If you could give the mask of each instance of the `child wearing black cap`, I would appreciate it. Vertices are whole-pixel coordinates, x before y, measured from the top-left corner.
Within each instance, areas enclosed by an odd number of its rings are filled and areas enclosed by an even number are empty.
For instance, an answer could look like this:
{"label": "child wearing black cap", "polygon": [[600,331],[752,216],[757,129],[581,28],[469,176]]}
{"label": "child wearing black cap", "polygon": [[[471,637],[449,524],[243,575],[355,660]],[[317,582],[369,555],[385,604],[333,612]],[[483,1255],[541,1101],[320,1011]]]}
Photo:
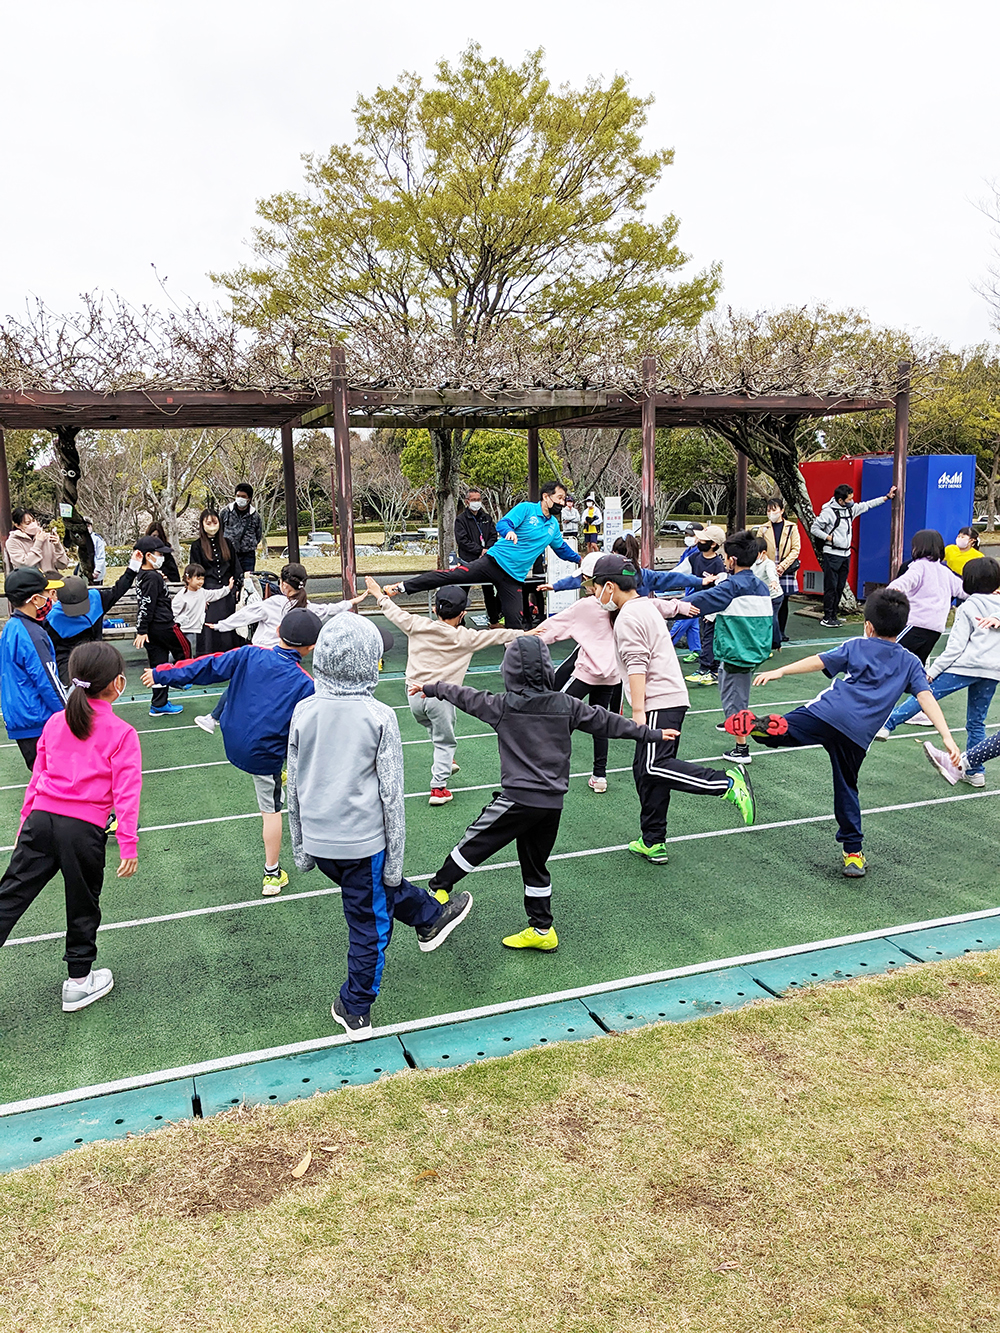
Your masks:
{"label": "child wearing black cap", "polygon": [[29,770],[33,771],[39,738],[48,719],[65,706],[66,692],[59,678],[53,645],[42,624],[52,605],[50,590],[61,586],[61,580],[50,579],[37,568],[27,566],[14,570],[5,577],[5,593],[14,609],[0,636],[0,703],[8,735],[18,746]]}
{"label": "child wearing black cap", "polygon": [[[174,658],[185,659],[192,656],[190,644],[175,623],[165,576],[161,572],[165,556],[170,549],[157,535],[146,535],[136,542],[136,551],[143,557],[136,583],[137,610],[136,633],[132,646],[145,649],[150,669],[154,670]],[[153,690],[149,716],[173,715],[183,711],[182,705],[170,703],[166,685]]]}
{"label": "child wearing black cap", "polygon": [[220,725],[228,761],[253,777],[262,823],[265,857],[262,896],[276,896],[288,883],[288,875],[279,867],[282,836],[282,771],[285,765],[291,717],[297,703],[314,693],[313,681],[302,666],[302,659],[313,650],[322,623],[311,610],[289,611],[279,626],[279,647],[271,649],[248,645],[232,651],[147,670],[142,678],[145,685],[230,682]]}
{"label": "child wearing black cap", "polygon": [[124,572],[111,588],[89,588],[85,579],[73,576],[66,577],[57,593],[56,601],[46,619],[45,628],[53,643],[60,677],[64,685],[68,687],[70,680],[68,669],[69,657],[74,649],[84,643],[102,640],[104,616],[125,594],[132,586],[143,563],[143,554],[136,550]]}
{"label": "child wearing black cap", "polygon": [[462,623],[468,604],[468,593],[464,587],[452,585],[438,588],[435,600],[437,619],[415,615],[393,604],[388,595],[369,575],[366,579],[367,592],[374,596],[382,613],[408,636],[406,683],[410,710],[415,719],[430,731],[433,749],[429,805],[442,806],[454,799],[448,785],[452,773],[459,770],[455,762],[455,705],[445,700],[428,698],[422,694],[423,681],[432,680],[461,685],[475,651],[499,644],[507,644],[522,634],[521,630],[497,629],[477,631],[464,628]]}

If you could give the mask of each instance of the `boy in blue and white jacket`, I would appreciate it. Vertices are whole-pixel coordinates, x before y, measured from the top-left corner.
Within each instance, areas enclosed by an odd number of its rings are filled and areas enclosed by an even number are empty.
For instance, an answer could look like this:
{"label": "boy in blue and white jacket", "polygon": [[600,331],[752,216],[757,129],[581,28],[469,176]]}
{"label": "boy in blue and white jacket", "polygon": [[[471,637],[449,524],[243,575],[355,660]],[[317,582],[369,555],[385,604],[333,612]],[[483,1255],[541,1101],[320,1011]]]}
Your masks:
{"label": "boy in blue and white jacket", "polygon": [[286,760],[289,727],[296,704],[314,694],[314,682],[302,666],[302,659],[313,650],[322,622],[310,610],[298,609],[288,613],[279,626],[279,647],[263,648],[250,644],[236,650],[149,669],[141,676],[146,686],[230,683],[220,722],[227,759],[236,767],[252,775],[262,821],[265,861],[262,895],[275,897],[288,883],[288,875],[279,867],[282,836],[282,774]]}
{"label": "boy in blue and white jacket", "polygon": [[[757,538],[747,530],[726,538],[723,549],[727,578],[711,587],[688,595],[686,600],[697,608],[702,616],[714,616],[714,651],[719,662],[718,685],[726,719],[748,707],[753,672],[771,653],[773,617],[771,598],[767,585],[751,571],[759,550]],[[750,763],[750,750],[744,738],[724,758],[742,764]]]}
{"label": "boy in blue and white jacket", "polygon": [[49,590],[63,586],[61,580],[50,580],[37,568],[25,566],[6,575],[5,593],[14,610],[0,637],[0,704],[8,734],[17,744],[29,770],[33,770],[39,738],[48,719],[64,708],[67,695],[59,677],[53,646],[42,622],[53,604]]}

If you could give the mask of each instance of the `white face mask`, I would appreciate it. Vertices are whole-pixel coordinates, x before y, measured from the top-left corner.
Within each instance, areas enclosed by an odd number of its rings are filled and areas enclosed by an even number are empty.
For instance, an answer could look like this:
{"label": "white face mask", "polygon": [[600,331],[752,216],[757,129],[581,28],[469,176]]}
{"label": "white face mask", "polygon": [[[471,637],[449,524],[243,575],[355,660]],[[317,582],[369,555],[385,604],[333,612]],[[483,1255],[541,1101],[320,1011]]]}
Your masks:
{"label": "white face mask", "polygon": [[610,613],[614,609],[615,603],[614,604],[613,592],[609,601],[605,602],[604,597],[605,590],[609,588],[613,588],[613,585],[605,584],[596,595],[597,604]]}
{"label": "white face mask", "polygon": [[242,509],[248,508],[249,500],[242,496],[238,496],[235,500],[236,506]]}
{"label": "white face mask", "polygon": [[153,553],[148,556],[150,565],[155,569],[159,569],[164,564],[164,557],[162,553]]}
{"label": "white face mask", "polygon": [[956,539],[956,545],[961,550],[967,550],[971,545],[971,539],[965,535],[959,535]]}
{"label": "white face mask", "polygon": [[482,505],[481,501],[470,501],[468,506],[473,512],[477,512],[481,509]]}
{"label": "white face mask", "polygon": [[694,547],[697,543],[697,536],[694,534],[684,536],[684,543],[686,547]]}

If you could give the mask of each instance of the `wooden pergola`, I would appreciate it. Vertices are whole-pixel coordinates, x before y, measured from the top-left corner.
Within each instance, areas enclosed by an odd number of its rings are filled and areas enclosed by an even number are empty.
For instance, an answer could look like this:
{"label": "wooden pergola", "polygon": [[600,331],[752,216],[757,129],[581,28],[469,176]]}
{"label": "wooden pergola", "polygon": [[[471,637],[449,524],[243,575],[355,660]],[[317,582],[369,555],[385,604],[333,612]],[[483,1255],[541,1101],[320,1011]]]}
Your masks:
{"label": "wooden pergola", "polygon": [[[356,591],[350,445],[350,429],[382,426],[465,429],[489,428],[524,429],[527,435],[530,498],[538,499],[538,430],[549,427],[641,429],[642,561],[652,566],[655,541],[653,501],[656,429],[701,426],[736,417],[820,418],[843,413],[896,409],[895,483],[898,488],[892,511],[892,565],[901,563],[909,397],[908,366],[901,364],[897,392],[892,398],[862,398],[833,395],[670,394],[655,391],[657,362],[646,357],[636,392],[598,388],[504,388],[494,392],[447,388],[359,387],[348,382],[344,350],[334,349],[330,391],[276,390],[148,390],[114,393],[16,391],[0,388],[0,540],[5,542],[11,526],[9,485],[3,439],[3,429],[49,430],[57,437],[61,457],[75,456],[75,437],[81,429],[107,430],[257,427],[280,428],[289,555],[297,558],[298,543],[293,430],[333,427],[335,449],[334,481],[345,597]],[[746,522],[747,459],[741,454],[737,478],[736,521]],[[64,464],[64,498],[75,507],[77,478]]]}

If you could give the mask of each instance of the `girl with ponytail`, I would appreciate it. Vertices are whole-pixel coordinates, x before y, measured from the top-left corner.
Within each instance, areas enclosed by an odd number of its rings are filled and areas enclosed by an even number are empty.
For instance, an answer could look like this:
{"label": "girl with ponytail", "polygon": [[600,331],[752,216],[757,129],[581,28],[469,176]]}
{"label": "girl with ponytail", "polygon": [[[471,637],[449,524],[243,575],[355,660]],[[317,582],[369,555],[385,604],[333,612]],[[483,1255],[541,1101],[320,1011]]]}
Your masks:
{"label": "girl with ponytail", "polygon": [[112,810],[117,818],[117,836],[121,857],[117,878],[128,878],[136,872],[138,819],[141,784],[141,752],[136,730],[113,712],[113,705],[125,689],[124,661],[113,644],[95,641],[78,645],[68,659],[72,688],[65,710],[50,717],[39,738],[37,758],[25,796],[16,846],[0,885],[0,946],[39,893],[61,871],[64,880],[67,921],[65,960],[69,976],[62,989],[62,1010],[69,1012],[86,1007],[109,992],[115,984],[110,969],[94,967],[108,832]]}

